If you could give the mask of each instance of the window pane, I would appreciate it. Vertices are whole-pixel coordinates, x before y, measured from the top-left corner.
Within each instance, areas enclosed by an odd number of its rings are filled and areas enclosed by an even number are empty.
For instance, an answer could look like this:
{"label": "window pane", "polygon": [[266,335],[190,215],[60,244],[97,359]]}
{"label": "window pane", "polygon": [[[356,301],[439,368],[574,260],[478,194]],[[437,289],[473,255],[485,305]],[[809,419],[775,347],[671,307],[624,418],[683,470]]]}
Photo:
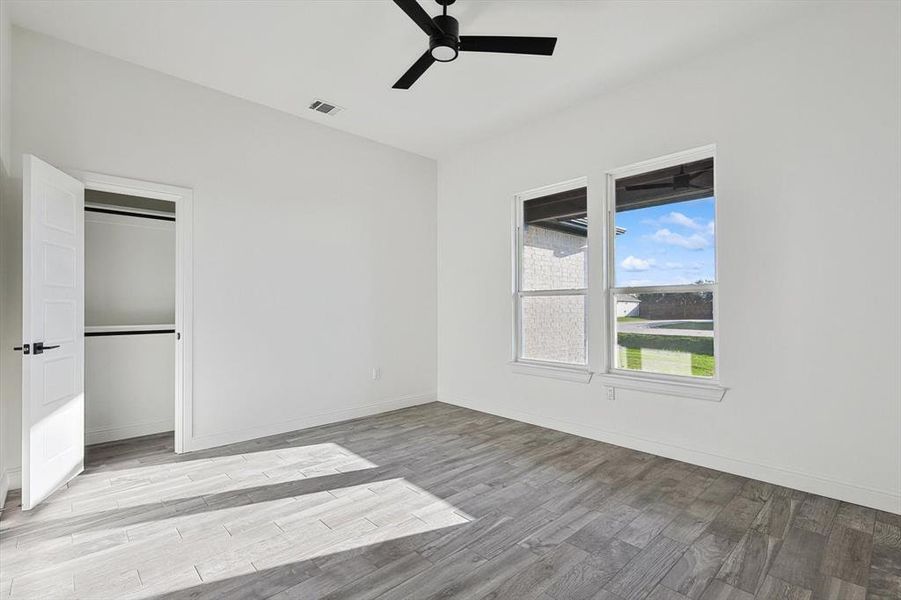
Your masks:
{"label": "window pane", "polygon": [[615,295],[615,305],[617,342],[615,356],[617,368],[646,372],[702,377],[713,377],[715,373],[714,346],[713,292],[689,292],[680,293]]}
{"label": "window pane", "polygon": [[587,196],[586,187],[572,190],[523,202],[522,265],[522,290],[582,289],[586,287],[587,275]]}
{"label": "window pane", "polygon": [[585,339],[585,297],[580,295],[575,296],[526,296],[522,298],[522,357],[527,359],[576,364],[586,364]]}
{"label": "window pane", "polygon": [[703,160],[616,180],[615,239],[614,243],[615,287],[630,287],[713,283],[715,279],[715,208],[713,170],[713,158]]}
{"label": "window pane", "polygon": [[523,232],[522,265],[523,290],[581,289],[586,287],[587,237],[580,235],[533,225],[526,225]]}

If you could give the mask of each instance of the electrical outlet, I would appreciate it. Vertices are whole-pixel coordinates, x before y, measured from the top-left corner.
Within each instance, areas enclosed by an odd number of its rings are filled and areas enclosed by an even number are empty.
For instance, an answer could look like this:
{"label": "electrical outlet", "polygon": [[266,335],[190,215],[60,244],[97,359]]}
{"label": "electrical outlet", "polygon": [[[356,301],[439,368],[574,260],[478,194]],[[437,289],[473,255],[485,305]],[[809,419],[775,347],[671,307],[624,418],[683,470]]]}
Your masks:
{"label": "electrical outlet", "polygon": [[381,377],[381,371],[380,367],[374,367],[371,371],[371,377],[373,381],[378,381]]}
{"label": "electrical outlet", "polygon": [[610,401],[614,401],[616,396],[615,389],[615,388],[611,386],[606,388],[607,390],[607,399]]}

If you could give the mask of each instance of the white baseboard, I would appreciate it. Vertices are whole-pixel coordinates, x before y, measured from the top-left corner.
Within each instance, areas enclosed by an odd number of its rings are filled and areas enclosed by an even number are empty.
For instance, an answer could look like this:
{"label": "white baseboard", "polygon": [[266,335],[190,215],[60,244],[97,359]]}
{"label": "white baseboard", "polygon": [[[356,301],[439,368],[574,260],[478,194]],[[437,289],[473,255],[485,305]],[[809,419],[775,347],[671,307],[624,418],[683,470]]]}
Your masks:
{"label": "white baseboard", "polygon": [[21,467],[17,467],[15,468],[7,469],[0,478],[0,490],[4,505],[8,491],[22,488],[21,487]]}
{"label": "white baseboard", "polygon": [[338,410],[312,414],[301,417],[260,426],[251,427],[244,429],[193,437],[185,445],[185,451],[196,451],[255,439],[311,427],[334,423],[428,403],[436,401],[436,393],[427,393],[404,396],[397,398]]}
{"label": "white baseboard", "polygon": [[7,494],[10,488],[10,485],[8,473],[4,470],[0,475],[0,510],[2,510],[5,505]]}
{"label": "white baseboard", "polygon": [[901,515],[901,494],[885,490],[874,489],[838,481],[825,477],[719,455],[643,438],[636,436],[513,409],[500,408],[458,397],[441,394],[438,401],[467,408],[636,450],[717,470],[869,507]]}
{"label": "white baseboard", "polygon": [[148,435],[174,430],[174,420],[171,418],[159,421],[126,426],[93,429],[85,432],[85,444],[90,445]]}

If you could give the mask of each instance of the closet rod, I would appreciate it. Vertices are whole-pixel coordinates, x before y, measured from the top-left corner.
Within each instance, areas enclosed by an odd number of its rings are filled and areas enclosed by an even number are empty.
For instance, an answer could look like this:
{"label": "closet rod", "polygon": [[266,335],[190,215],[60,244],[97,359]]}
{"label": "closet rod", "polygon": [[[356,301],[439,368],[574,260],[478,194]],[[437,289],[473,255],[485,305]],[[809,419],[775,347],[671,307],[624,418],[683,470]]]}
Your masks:
{"label": "closet rod", "polygon": [[176,221],[175,217],[142,213],[132,212],[121,210],[110,209],[95,207],[85,207],[85,211],[127,216],[139,217],[157,220],[172,221]]}
{"label": "closet rod", "polygon": [[111,336],[134,335],[163,334],[175,333],[175,329],[155,329],[153,330],[123,331],[114,331],[102,332],[98,331],[90,332],[85,332],[85,337]]}

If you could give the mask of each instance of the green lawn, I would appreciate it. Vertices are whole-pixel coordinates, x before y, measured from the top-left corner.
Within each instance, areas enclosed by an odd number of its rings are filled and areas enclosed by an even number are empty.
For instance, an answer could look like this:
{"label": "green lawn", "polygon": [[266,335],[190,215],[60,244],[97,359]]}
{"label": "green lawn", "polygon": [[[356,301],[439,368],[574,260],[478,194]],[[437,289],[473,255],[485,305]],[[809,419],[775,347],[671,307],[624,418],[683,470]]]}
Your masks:
{"label": "green lawn", "polygon": [[637,317],[617,317],[617,322],[625,323],[632,322],[645,322],[648,320],[643,318]]}
{"label": "green lawn", "polygon": [[629,348],[645,348],[702,354],[713,355],[713,337],[707,337],[672,335],[661,335],[627,332],[621,332],[617,334],[617,345]]}
{"label": "green lawn", "polygon": [[620,349],[620,366],[627,369],[661,373],[707,377],[712,377],[715,372],[715,362],[713,354],[713,339],[687,336],[670,336],[621,333],[617,335]]}
{"label": "green lawn", "polygon": [[692,376],[713,377],[715,372],[715,361],[714,356],[702,354],[692,354]]}

